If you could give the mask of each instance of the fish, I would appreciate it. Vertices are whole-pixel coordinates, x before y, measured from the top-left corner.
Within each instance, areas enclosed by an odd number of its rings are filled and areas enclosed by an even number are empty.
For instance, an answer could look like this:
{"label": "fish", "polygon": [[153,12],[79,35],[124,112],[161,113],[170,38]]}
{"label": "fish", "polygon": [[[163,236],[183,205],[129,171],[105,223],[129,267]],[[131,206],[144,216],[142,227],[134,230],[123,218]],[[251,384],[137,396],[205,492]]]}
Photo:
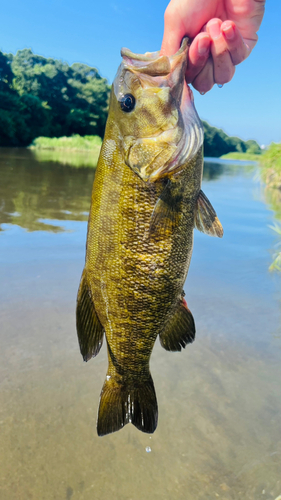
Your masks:
{"label": "fish", "polygon": [[183,286],[187,276],[192,253],[194,228],[213,236],[223,237],[223,229],[214,209],[201,188],[203,165],[203,128],[195,108],[192,92],[184,80],[188,56],[189,40],[185,37],[177,53],[169,57],[156,52],[136,54],[125,48],[121,50],[122,60],[112,86],[107,123],[94,180],[88,226],[85,264],[77,296],[76,322],[80,350],[85,362],[98,355],[105,337],[108,356],[108,369],[100,397],[96,432],[100,437],[119,430],[129,423],[145,433],[154,433],[159,418],[157,400],[149,365],[151,353],[157,337],[165,350],[180,351],[195,339],[195,323],[184,296]]}

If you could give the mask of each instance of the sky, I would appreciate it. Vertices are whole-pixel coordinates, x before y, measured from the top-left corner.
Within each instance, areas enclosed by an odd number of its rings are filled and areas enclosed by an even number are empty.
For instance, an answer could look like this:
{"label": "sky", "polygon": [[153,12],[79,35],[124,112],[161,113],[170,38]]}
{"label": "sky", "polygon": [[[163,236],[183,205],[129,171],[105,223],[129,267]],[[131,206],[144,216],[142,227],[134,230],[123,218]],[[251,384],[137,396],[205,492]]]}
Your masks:
{"label": "sky", "polygon": [[[134,52],[142,53],[160,49],[162,40],[164,23],[163,18],[165,9],[168,4],[168,0],[143,0],[134,2],[127,0],[78,1],[70,0],[11,0],[1,4],[0,51],[15,54],[18,49],[30,48],[37,54],[62,60],[70,63],[81,62],[97,68],[102,76],[112,83],[120,61],[120,49],[124,46],[129,48]],[[230,135],[238,136],[245,140],[254,139],[260,144],[266,145],[273,141],[281,143],[281,2],[277,0],[267,0],[265,16],[259,32],[259,41],[249,58],[237,67],[233,80],[221,89],[215,87],[203,96],[194,90],[195,103],[199,116],[215,126],[221,128]]]}

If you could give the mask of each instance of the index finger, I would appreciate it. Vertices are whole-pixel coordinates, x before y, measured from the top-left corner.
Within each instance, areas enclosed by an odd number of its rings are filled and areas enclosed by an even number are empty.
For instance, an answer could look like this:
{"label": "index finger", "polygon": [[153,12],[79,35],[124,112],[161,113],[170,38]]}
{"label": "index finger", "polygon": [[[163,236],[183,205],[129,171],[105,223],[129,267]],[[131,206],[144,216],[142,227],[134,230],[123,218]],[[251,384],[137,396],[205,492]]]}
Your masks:
{"label": "index finger", "polygon": [[210,47],[211,41],[210,36],[206,33],[199,33],[195,38],[191,44],[188,54],[188,63],[186,73],[186,79],[187,83],[191,83],[196,77],[200,72],[205,65],[208,59],[210,52]]}
{"label": "index finger", "polygon": [[182,39],[186,33],[182,21],[177,21],[178,17],[172,11],[171,13],[168,5],[164,15],[164,32],[162,44],[160,52],[160,55],[165,55],[169,56],[175,54],[179,50]]}

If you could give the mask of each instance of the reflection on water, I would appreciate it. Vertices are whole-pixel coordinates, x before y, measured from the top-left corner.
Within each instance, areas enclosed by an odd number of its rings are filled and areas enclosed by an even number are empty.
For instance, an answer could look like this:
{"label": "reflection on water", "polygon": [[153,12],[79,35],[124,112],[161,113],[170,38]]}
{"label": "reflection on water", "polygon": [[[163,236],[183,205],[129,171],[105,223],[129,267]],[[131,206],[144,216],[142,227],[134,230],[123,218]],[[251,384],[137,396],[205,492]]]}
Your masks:
{"label": "reflection on water", "polygon": [[82,362],[76,338],[74,313],[77,288],[84,262],[87,220],[94,171],[90,169],[74,169],[57,164],[37,164],[29,151],[5,151],[0,153],[0,224],[0,322],[0,420],[1,438],[0,461],[0,500],[52,499],[91,500],[155,500],[276,499],[281,493],[281,397],[280,276],[268,273],[275,236],[268,226],[273,223],[273,215],[263,202],[263,194],[254,182],[252,168],[220,162],[206,162],[203,188],[217,211],[225,231],[224,239],[210,238],[196,231],[193,257],[185,289],[188,302],[196,320],[197,340],[182,353],[166,353],[157,342],[152,355],[151,368],[159,403],[159,424],[154,436],[144,435],[130,425],[115,434],[100,438],[96,436],[95,423],[99,395],[105,376],[107,364],[105,347],[95,359],[86,364]]}
{"label": "reflection on water", "polygon": [[272,188],[267,188],[265,191],[265,197],[267,202],[272,209],[275,213],[276,218],[280,221],[281,221],[281,191],[280,189]]}
{"label": "reflection on water", "polygon": [[47,162],[41,165],[35,158],[35,151],[5,149],[0,156],[0,176],[1,180],[0,187],[0,231],[3,223],[15,224],[30,231],[41,230],[47,230],[57,232],[64,228],[46,222],[46,220],[58,219],[64,221],[69,219],[82,221],[87,220],[90,203],[91,190],[95,170],[88,168],[77,169],[54,162]]}
{"label": "reflection on water", "polygon": [[249,161],[245,161],[237,163],[235,160],[226,161],[216,158],[211,158],[207,157],[209,158],[205,158],[203,176],[203,180],[214,180],[218,179],[221,175],[226,174],[230,175],[237,176],[238,171],[245,173],[243,174],[249,173],[253,173],[256,169],[256,162]]}
{"label": "reflection on water", "polygon": [[100,146],[94,145],[92,150],[86,151],[75,151],[75,153],[70,150],[59,150],[37,149],[32,150],[32,154],[34,158],[37,162],[44,163],[60,163],[60,164],[78,168],[86,166],[95,168],[97,164],[97,160],[100,150]]}

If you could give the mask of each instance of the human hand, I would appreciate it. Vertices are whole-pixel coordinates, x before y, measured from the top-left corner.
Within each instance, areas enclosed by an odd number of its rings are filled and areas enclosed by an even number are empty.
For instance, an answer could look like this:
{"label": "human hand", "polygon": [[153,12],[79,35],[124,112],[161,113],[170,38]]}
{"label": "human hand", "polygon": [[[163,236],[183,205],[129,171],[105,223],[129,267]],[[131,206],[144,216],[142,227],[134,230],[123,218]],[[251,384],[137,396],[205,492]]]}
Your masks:
{"label": "human hand", "polygon": [[182,38],[186,35],[193,39],[189,51],[189,58],[186,79],[187,83],[191,83],[199,92],[204,93],[210,90],[215,83],[222,85],[230,81],[234,74],[236,65],[246,59],[257,42],[258,38],[256,33],[260,26],[264,12],[265,0],[171,0],[165,12],[165,26],[161,54],[172,55],[179,49]]}

